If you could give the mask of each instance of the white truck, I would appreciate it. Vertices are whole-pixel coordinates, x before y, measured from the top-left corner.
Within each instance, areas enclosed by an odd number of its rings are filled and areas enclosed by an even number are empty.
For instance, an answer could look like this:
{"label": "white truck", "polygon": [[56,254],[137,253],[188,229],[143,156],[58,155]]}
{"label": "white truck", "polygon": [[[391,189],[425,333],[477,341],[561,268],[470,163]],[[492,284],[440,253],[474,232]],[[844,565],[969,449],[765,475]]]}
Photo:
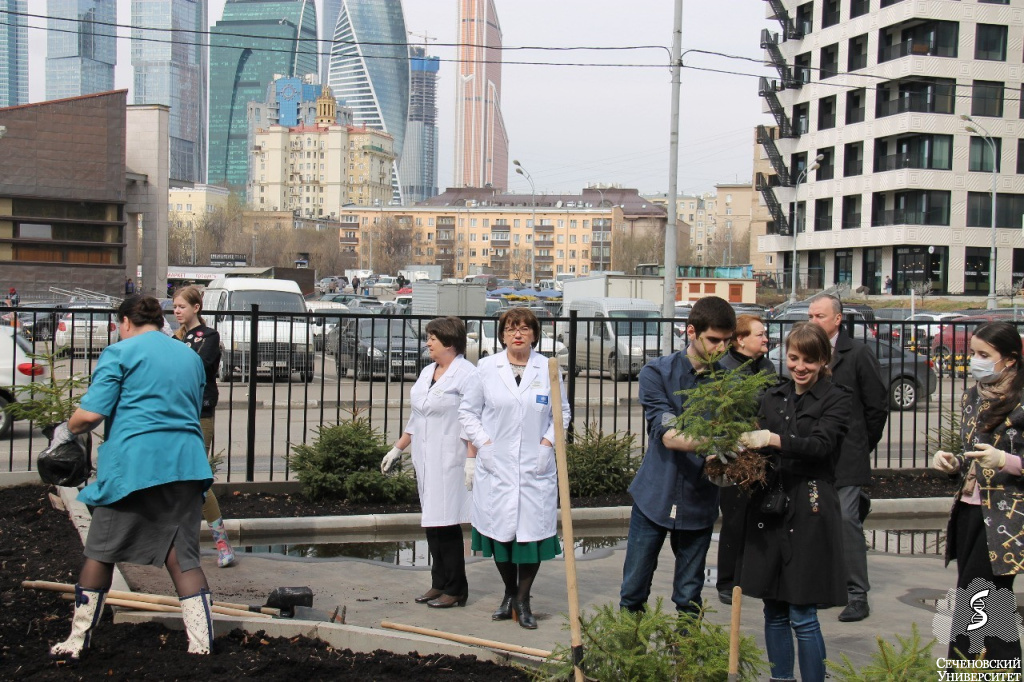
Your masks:
{"label": "white truck", "polygon": [[[228,278],[221,276],[210,282],[203,294],[204,317],[208,325],[219,331],[222,349],[222,355],[219,379],[227,382],[237,372],[245,381],[249,375],[251,353],[256,352],[256,373],[287,377],[296,372],[306,383],[313,380],[315,362],[307,307],[298,284],[291,280],[233,277]],[[260,314],[257,323],[256,339],[251,339],[251,307],[258,304]]]}
{"label": "white truck", "polygon": [[411,315],[428,315],[483,316],[485,312],[486,288],[481,284],[456,284],[424,281],[413,283],[413,288],[411,311]]}
{"label": "white truck", "polygon": [[432,281],[437,281],[442,279],[442,267],[439,265],[410,265],[405,268],[399,270],[397,274],[401,275],[410,283],[427,280]]}
{"label": "white truck", "polygon": [[[575,371],[577,375],[584,370],[594,370],[600,373],[607,372],[615,380],[625,380],[636,375],[649,360],[671,352],[662,350],[660,325],[657,320],[661,317],[660,307],[649,301],[637,298],[581,297],[568,304],[564,310],[566,317],[575,311],[578,317],[575,344]],[[559,335],[564,344],[568,338],[567,321],[565,330]]]}
{"label": "white truck", "polygon": [[664,289],[664,279],[659,277],[601,273],[601,274],[568,280],[562,283],[563,303],[563,310],[568,312],[571,302],[579,298],[620,298],[643,299],[651,302],[660,307],[663,303]]}

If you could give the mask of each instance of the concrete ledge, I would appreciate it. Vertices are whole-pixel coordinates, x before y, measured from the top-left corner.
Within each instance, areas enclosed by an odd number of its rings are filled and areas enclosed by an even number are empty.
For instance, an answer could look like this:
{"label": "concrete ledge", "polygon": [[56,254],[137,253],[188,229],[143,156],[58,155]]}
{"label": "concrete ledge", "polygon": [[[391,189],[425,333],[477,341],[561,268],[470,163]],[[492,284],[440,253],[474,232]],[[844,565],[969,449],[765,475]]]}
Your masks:
{"label": "concrete ledge", "polygon": [[871,505],[872,509],[870,518],[874,519],[891,518],[910,518],[926,516],[948,516],[953,503],[953,495],[948,497],[934,498],[909,498],[872,500]]}
{"label": "concrete ledge", "polygon": [[42,484],[39,474],[35,471],[27,471],[25,472],[10,472],[0,473],[0,487],[11,487],[29,484]]}
{"label": "concrete ledge", "polygon": [[[539,659],[454,642],[439,638],[391,630],[323,622],[286,619],[246,619],[215,614],[214,621],[215,636],[224,636],[238,627],[250,633],[262,630],[269,636],[288,638],[303,636],[320,640],[337,649],[349,649],[355,652],[368,653],[381,649],[403,655],[415,651],[421,654],[432,653],[456,656],[473,655],[482,660],[505,664],[512,660],[526,664],[536,664]],[[169,629],[183,630],[181,618],[176,614],[120,610],[114,617],[114,623],[131,623],[158,622]]]}

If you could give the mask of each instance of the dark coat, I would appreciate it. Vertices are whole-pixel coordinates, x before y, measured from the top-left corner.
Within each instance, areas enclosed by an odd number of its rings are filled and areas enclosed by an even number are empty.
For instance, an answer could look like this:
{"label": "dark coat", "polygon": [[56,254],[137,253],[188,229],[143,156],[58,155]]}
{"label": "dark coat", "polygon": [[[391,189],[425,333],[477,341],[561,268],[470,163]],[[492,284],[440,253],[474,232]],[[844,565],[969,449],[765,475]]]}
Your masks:
{"label": "dark coat", "polygon": [[186,332],[181,340],[192,349],[197,352],[202,360],[206,377],[201,416],[205,417],[212,416],[218,402],[219,394],[217,383],[217,378],[221,357],[220,339],[219,334],[216,330],[204,325],[198,325],[192,329]]}
{"label": "dark coat", "polygon": [[841,534],[842,518],[838,495],[834,486],[835,470],[843,440],[847,433],[851,396],[848,390],[824,377],[798,399],[791,380],[767,390],[759,415],[759,426],[780,436],[783,448],[774,452],[773,462],[789,500],[788,509],[782,517],[767,517],[760,512],[761,502],[769,491],[763,488],[754,491],[748,508],[744,543],[738,563],[739,582],[745,595],[778,600],[797,605],[816,604],[843,605],[847,600],[846,575]]}
{"label": "dark coat", "polygon": [[[978,467],[977,482],[981,496],[981,509],[986,531],[986,537],[993,575],[1016,575],[1024,566],[1024,496],[1024,477]],[[991,431],[984,431],[978,420],[979,414],[988,408],[988,401],[981,397],[976,385],[962,395],[961,437],[964,450],[973,453],[975,444],[985,443],[1014,455],[1024,455],[1024,408],[1020,403]],[[945,560],[947,565],[955,556],[955,523],[953,517],[971,462],[960,453],[955,455],[960,463],[958,491],[955,498],[947,533]]]}
{"label": "dark coat", "polygon": [[888,413],[888,389],[882,379],[880,366],[874,352],[863,342],[850,338],[844,331],[840,330],[835,347],[835,356],[831,365],[834,382],[847,388],[852,392],[852,403],[848,418],[849,431],[843,443],[840,458],[836,470],[836,487],[869,485],[871,480],[871,462],[870,455],[883,435]]}

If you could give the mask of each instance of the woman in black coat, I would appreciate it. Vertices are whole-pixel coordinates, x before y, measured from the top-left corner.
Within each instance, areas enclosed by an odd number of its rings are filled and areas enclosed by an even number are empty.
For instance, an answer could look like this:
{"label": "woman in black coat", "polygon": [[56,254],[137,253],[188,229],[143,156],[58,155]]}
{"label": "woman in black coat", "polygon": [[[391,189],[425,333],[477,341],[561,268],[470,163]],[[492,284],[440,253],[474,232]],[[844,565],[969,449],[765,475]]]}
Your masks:
{"label": "woman in black coat", "polygon": [[[791,379],[766,392],[758,418],[762,430],[742,434],[741,443],[751,449],[761,449],[771,457],[767,485],[753,492],[748,509],[744,543],[738,563],[739,582],[744,594],[763,599],[766,646],[773,680],[794,680],[794,656],[792,634],[796,634],[800,672],[803,682],[820,682],[825,677],[825,647],[817,616],[817,605],[833,606],[846,604],[846,577],[841,538],[841,508],[834,485],[836,464],[852,404],[849,390],[830,381],[831,343],[818,326],[802,322],[794,326],[786,341],[785,358]],[[764,508],[779,498],[773,513]]]}

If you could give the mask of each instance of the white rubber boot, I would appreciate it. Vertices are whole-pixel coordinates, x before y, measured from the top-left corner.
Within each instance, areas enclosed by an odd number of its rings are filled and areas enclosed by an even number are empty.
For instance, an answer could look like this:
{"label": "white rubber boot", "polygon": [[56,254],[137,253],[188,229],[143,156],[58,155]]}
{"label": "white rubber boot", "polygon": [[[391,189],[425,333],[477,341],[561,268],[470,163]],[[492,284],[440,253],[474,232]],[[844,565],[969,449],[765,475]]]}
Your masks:
{"label": "white rubber boot", "polygon": [[75,589],[75,609],[72,621],[71,635],[66,640],[51,647],[50,656],[54,658],[77,660],[90,645],[92,631],[99,622],[107,591],[86,589],[76,584]]}
{"label": "white rubber boot", "polygon": [[195,654],[210,654],[212,650],[213,636],[212,609],[212,597],[210,591],[204,588],[197,594],[187,597],[179,598],[183,620],[189,644],[187,652]]}

